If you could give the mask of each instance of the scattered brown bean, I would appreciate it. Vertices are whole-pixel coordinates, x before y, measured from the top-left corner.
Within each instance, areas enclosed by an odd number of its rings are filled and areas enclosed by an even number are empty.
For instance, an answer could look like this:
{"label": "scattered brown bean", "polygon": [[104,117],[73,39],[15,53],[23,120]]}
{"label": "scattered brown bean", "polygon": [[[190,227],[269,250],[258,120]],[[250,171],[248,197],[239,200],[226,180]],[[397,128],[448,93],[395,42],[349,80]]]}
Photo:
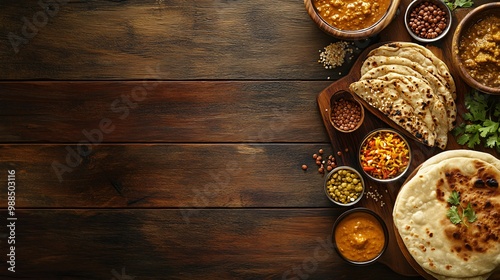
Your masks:
{"label": "scattered brown bean", "polygon": [[444,30],[448,24],[445,10],[434,4],[429,2],[423,2],[417,6],[410,12],[410,16],[409,20],[408,25],[413,32],[418,36],[422,38],[429,39],[435,38],[441,34]]}
{"label": "scattered brown bean", "polygon": [[[316,164],[318,168],[318,173],[322,174],[323,176],[325,173],[325,171],[330,171],[337,167],[334,156],[330,154],[330,155],[326,156],[325,152],[323,149],[319,149],[317,153],[313,154],[312,157],[315,161]],[[300,165],[305,172],[308,168],[309,167],[305,164]]]}

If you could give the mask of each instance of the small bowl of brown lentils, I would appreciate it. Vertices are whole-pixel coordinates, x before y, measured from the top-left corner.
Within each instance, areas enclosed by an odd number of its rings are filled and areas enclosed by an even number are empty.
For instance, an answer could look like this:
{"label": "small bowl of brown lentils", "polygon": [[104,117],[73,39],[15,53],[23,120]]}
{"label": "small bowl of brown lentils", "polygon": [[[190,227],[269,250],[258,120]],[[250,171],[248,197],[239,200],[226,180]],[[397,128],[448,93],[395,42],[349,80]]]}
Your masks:
{"label": "small bowl of brown lentils", "polygon": [[437,41],[445,37],[450,29],[452,21],[452,13],[446,4],[439,0],[413,0],[407,8],[405,15],[405,25],[407,30],[412,37],[419,42],[428,43]]}
{"label": "small bowl of brown lentils", "polygon": [[330,201],[342,206],[350,206],[355,204],[362,198],[365,188],[364,180],[359,172],[354,168],[347,166],[338,166],[328,173],[325,179],[325,192]]}
{"label": "small bowl of brown lentils", "polygon": [[345,92],[338,92],[333,95],[331,99],[330,108],[330,122],[334,128],[341,132],[347,133],[352,132],[358,129],[362,124],[364,120],[364,108],[362,104],[358,101],[353,98],[349,93]]}

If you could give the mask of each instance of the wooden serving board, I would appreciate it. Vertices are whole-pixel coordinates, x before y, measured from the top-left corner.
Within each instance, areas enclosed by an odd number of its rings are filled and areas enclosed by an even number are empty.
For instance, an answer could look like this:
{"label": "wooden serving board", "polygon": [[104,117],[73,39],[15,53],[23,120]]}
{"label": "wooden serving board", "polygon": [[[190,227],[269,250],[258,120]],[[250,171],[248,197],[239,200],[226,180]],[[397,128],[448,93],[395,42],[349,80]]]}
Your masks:
{"label": "wooden serving board", "polygon": [[[392,215],[395,200],[400,188],[416,171],[424,161],[443,150],[435,147],[429,147],[419,142],[415,137],[399,126],[382,113],[354,94],[349,91],[349,84],[359,80],[361,67],[368,53],[373,49],[388,42],[373,44],[364,51],[353,65],[348,75],[333,83],[317,95],[317,101],[321,116],[333,147],[338,165],[347,165],[361,171],[358,160],[358,154],[361,142],[366,135],[374,129],[383,128],[392,128],[405,136],[409,143],[412,157],[409,170],[399,180],[388,183],[381,183],[364,176],[366,187],[366,193],[359,203],[352,207],[362,206],[372,210],[381,216],[389,230],[389,242],[386,252],[378,261],[386,265],[397,273],[407,276],[421,276],[427,279],[435,279],[419,267],[405,248],[403,244],[399,244],[397,231],[393,230],[394,226]],[[330,121],[330,104],[332,96],[340,92],[350,96],[362,103],[365,110],[365,117],[363,125],[356,131],[348,133],[340,132],[333,127]],[[469,89],[462,86],[463,82],[454,76],[457,87],[457,119],[459,124],[462,120],[461,116],[466,112],[462,99]],[[453,136],[448,132],[448,142],[446,150],[467,148],[457,144]],[[490,149],[478,147],[478,150],[489,152],[498,158],[498,153]],[[436,47],[430,48],[437,57],[441,57],[441,50]],[[448,64],[448,68],[452,69],[452,65]],[[495,278],[499,273],[494,273]]]}
{"label": "wooden serving board", "polygon": [[[367,191],[359,203],[353,207],[362,206],[374,211],[383,218],[389,231],[389,243],[386,252],[378,261],[385,264],[397,273],[408,276],[418,276],[419,274],[406,260],[399,247],[393,230],[392,209],[399,189],[410,173],[425,160],[441,151],[437,148],[431,148],[420,143],[410,134],[389,119],[383,114],[349,91],[349,85],[360,78],[361,66],[369,51],[385,43],[379,43],[369,47],[361,54],[353,65],[348,75],[333,83],[322,91],[317,97],[317,101],[322,118],[332,144],[338,165],[348,165],[361,171],[357,155],[363,138],[371,131],[378,128],[392,128],[404,135],[408,141],[412,151],[412,158],[409,169],[403,177],[396,181],[388,183],[381,183],[364,176]],[[330,124],[330,104],[333,94],[343,91],[362,103],[365,109],[365,117],[363,125],[356,131],[348,133],[339,132]]]}

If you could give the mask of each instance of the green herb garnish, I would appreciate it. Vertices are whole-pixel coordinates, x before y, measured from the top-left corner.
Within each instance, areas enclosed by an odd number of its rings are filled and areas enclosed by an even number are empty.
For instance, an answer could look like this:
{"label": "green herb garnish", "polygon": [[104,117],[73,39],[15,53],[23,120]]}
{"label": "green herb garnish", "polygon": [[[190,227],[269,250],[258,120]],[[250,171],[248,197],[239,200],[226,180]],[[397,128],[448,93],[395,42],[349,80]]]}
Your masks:
{"label": "green herb garnish", "polygon": [[477,91],[475,91],[465,97],[465,105],[468,112],[463,115],[465,122],[456,127],[452,132],[457,137],[457,143],[461,145],[466,145],[470,148],[473,148],[477,145],[483,144],[486,148],[496,148],[500,153],[500,99],[496,96],[482,94]]}
{"label": "green herb garnish", "polygon": [[461,223],[468,227],[466,220],[470,223],[472,223],[478,219],[473,209],[471,204],[469,202],[465,209],[461,206],[460,199],[460,195],[458,191],[453,191],[447,201],[449,203],[452,205],[448,211],[447,216],[453,224],[459,224]]}
{"label": "green herb garnish", "polygon": [[451,1],[445,0],[444,2],[452,11],[456,9],[457,8],[466,8],[471,7],[474,3],[473,1],[469,0],[457,0]]}

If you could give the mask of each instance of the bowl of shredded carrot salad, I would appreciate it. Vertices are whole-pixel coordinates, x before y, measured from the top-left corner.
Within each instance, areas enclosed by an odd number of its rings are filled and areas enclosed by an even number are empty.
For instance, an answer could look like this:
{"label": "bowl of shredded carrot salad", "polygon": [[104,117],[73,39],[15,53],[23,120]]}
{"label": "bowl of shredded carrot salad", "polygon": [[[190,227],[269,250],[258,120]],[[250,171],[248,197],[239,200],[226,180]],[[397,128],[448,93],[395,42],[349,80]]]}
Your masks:
{"label": "bowl of shredded carrot salad", "polygon": [[384,182],[395,181],[402,177],[409,168],[411,160],[411,150],[407,140],[403,138],[403,136],[394,130],[384,128],[375,130],[369,133],[362,142],[359,152],[360,167],[367,176],[377,181]]}

